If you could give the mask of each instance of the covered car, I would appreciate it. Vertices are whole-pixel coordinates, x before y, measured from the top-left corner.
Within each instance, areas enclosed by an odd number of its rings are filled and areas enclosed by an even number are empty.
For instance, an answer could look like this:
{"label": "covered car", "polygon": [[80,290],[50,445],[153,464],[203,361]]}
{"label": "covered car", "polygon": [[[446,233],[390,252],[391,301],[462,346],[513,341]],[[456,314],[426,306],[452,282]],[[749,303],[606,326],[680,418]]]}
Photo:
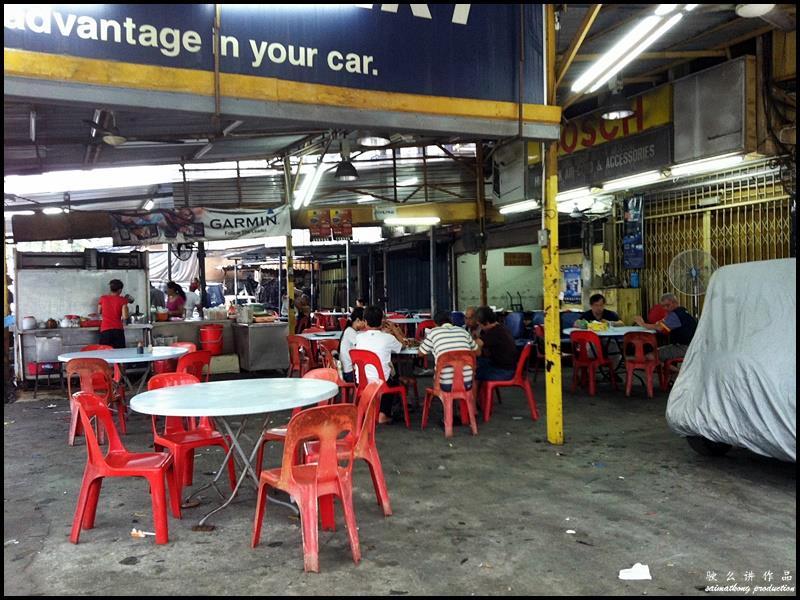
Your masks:
{"label": "covered car", "polygon": [[704,454],[719,454],[734,446],[746,448],[756,453],[787,461],[796,461],[796,259],[782,259],[739,264],[720,268],[712,275],[701,319],[669,397],[666,415],[671,430],[688,437],[692,447]]}

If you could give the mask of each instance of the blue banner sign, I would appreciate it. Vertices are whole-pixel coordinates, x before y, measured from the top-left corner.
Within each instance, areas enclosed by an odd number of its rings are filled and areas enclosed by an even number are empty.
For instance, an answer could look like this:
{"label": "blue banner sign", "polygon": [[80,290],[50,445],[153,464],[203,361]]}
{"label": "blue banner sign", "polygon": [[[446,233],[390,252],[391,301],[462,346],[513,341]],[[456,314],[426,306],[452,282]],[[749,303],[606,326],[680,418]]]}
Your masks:
{"label": "blue banner sign", "polygon": [[[542,5],[504,4],[220,4],[220,71],[224,74],[253,76],[312,85],[493,101],[543,105],[543,72]],[[129,5],[107,4],[43,5],[6,5],[4,12],[4,48],[31,52],[209,72],[214,70],[214,4],[176,4]]]}

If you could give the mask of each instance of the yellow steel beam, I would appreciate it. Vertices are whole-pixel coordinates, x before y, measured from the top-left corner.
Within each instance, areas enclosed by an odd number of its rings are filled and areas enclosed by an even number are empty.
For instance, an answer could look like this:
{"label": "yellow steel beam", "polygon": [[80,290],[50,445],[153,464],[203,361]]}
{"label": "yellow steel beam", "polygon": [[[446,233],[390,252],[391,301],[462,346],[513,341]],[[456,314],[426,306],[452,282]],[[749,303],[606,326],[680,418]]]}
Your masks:
{"label": "yellow steel beam", "polygon": [[[543,212],[545,228],[549,233],[549,240],[546,247],[542,247],[543,274],[544,282],[546,403],[547,423],[547,439],[551,444],[562,445],[564,441],[560,336],[560,311],[559,298],[561,275],[559,265],[558,230],[558,213],[556,199],[558,184],[557,162],[558,158],[558,142],[553,142],[548,145],[545,160],[545,178],[546,186]],[[554,103],[556,95],[555,52],[555,20],[554,5],[546,4],[547,49],[547,86],[550,104]]]}
{"label": "yellow steel beam", "polygon": [[[725,57],[726,54],[724,50],[698,50],[696,51],[671,51],[643,52],[636,57],[636,60],[649,60],[672,59],[684,58],[688,59],[712,57]],[[574,62],[585,62],[599,59],[603,55],[598,53],[590,53],[578,55],[574,57]]]}
{"label": "yellow steel beam", "polygon": [[594,4],[588,10],[578,30],[569,47],[563,56],[556,80],[556,87],[560,84],[576,56],[588,32],[602,8],[603,4]]}

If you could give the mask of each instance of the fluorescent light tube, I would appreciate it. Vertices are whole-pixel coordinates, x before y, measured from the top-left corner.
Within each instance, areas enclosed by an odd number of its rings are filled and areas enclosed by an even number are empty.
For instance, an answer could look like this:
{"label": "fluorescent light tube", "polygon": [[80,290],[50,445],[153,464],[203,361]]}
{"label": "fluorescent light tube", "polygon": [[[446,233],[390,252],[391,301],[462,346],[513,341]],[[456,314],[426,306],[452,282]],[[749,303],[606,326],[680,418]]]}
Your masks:
{"label": "fluorescent light tube", "polygon": [[650,35],[645,41],[640,44],[615,65],[594,83],[589,92],[594,92],[620,71],[683,18],[684,13],[679,13],[674,15],[665,23]]}
{"label": "fluorescent light tube", "polygon": [[527,200],[504,206],[499,209],[500,214],[510,214],[524,212],[539,208],[539,202],[535,200]]}
{"label": "fluorescent light tube", "polygon": [[43,214],[49,215],[60,214],[64,211],[59,207],[47,207],[42,210]]}
{"label": "fluorescent light tube", "polygon": [[633,29],[627,34],[616,44],[585,71],[571,87],[572,91],[576,93],[580,93],[590,85],[595,79],[601,75],[621,58],[663,20],[657,16],[649,16],[644,19]]}
{"label": "fluorescent light tube", "polygon": [[660,171],[651,171],[627,177],[617,179],[604,183],[602,187],[604,192],[615,191],[629,189],[646,185],[659,181],[662,177]]}
{"label": "fluorescent light tube", "polygon": [[556,195],[556,201],[559,203],[568,201],[577,198],[582,198],[591,195],[591,191],[587,186],[582,188],[578,188],[561,192]]}
{"label": "fluorescent light tube", "polygon": [[674,166],[670,169],[672,176],[682,176],[698,174],[727,168],[735,166],[744,161],[744,156],[740,154],[726,155],[685,163]]}
{"label": "fluorescent light tube", "polygon": [[440,223],[441,219],[438,217],[389,217],[384,220],[384,224],[392,226],[416,226],[435,225]]}

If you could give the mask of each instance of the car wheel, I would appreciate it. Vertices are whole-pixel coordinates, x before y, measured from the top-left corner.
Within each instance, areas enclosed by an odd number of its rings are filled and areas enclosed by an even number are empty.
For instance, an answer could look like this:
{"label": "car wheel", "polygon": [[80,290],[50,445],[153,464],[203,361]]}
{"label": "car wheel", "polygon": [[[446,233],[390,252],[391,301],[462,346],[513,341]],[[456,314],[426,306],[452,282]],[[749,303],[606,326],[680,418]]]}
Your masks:
{"label": "car wheel", "polygon": [[692,436],[687,437],[687,441],[693,450],[704,456],[723,456],[733,447],[729,444],[712,441],[700,436]]}

